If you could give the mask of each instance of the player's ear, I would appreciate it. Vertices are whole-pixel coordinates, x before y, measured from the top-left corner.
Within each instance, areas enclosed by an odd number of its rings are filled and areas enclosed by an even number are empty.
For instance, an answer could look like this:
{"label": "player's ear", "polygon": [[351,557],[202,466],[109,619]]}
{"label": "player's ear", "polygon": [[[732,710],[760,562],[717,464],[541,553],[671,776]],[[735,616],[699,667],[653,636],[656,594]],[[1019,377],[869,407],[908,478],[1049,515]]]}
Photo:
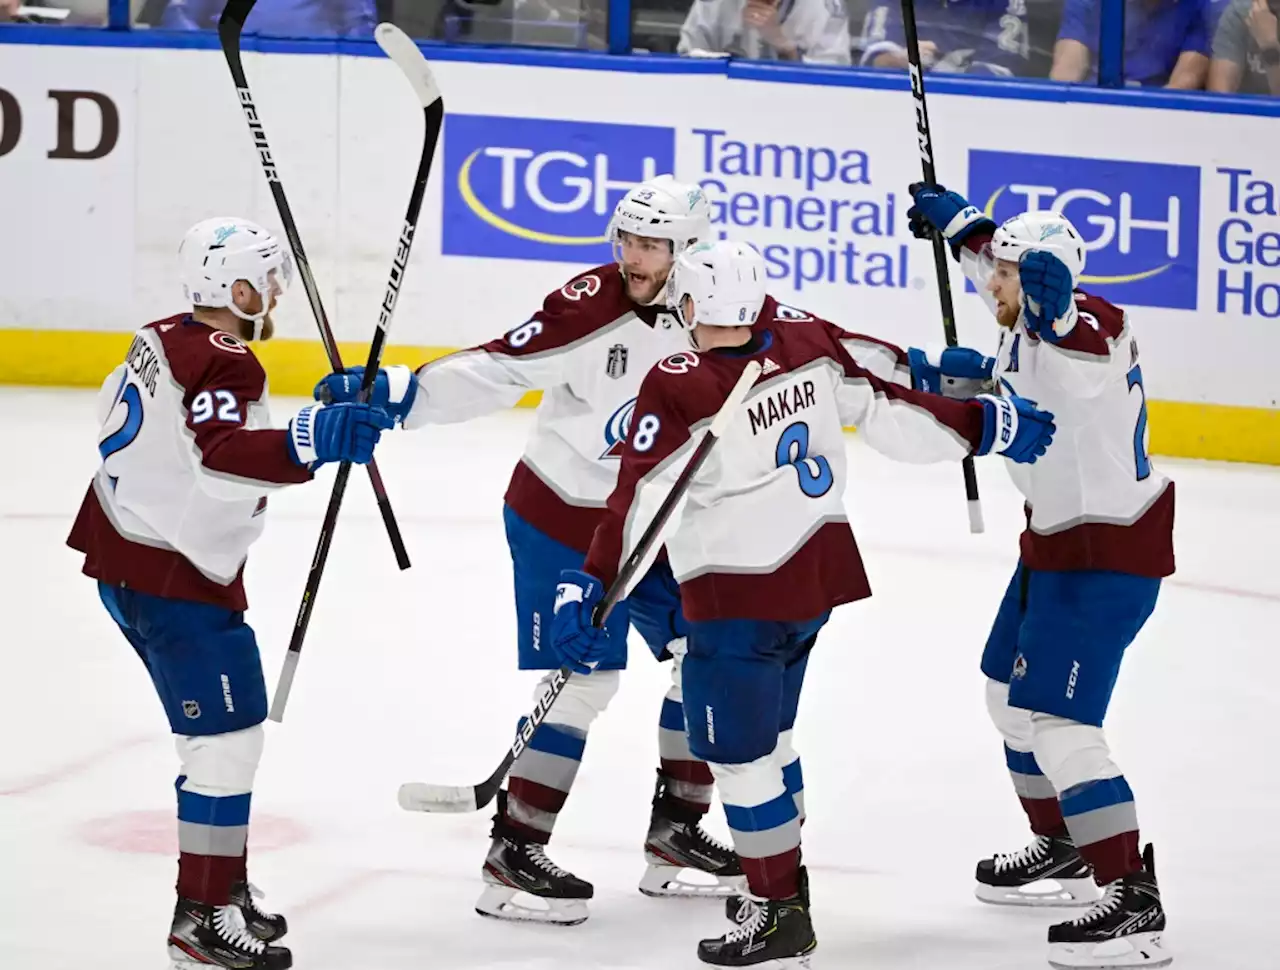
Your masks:
{"label": "player's ear", "polygon": [[231,292],[231,296],[236,307],[247,312],[248,312],[256,292],[252,286],[245,280],[238,280],[232,284]]}

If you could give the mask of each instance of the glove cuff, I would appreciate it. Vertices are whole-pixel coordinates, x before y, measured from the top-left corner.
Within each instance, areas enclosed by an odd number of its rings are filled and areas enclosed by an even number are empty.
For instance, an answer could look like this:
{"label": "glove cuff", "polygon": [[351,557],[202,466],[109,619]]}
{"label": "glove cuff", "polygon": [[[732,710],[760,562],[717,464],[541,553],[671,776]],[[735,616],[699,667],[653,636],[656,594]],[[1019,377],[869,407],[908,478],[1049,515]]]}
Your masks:
{"label": "glove cuff", "polygon": [[944,238],[949,242],[953,256],[959,262],[964,241],[976,233],[991,234],[998,228],[996,223],[987,217],[974,206],[970,205],[955,216],[944,231]]}
{"label": "glove cuff", "polygon": [[414,382],[414,374],[406,365],[393,365],[385,369],[388,385],[388,403],[393,406],[404,404]]}
{"label": "glove cuff", "polygon": [[327,405],[315,404],[302,408],[289,423],[287,439],[291,458],[299,466],[309,466],[318,459],[315,443],[315,428],[317,415]]}
{"label": "glove cuff", "polygon": [[1000,454],[1006,451],[1012,444],[1016,437],[1018,428],[1018,411],[1011,399],[989,394],[983,394],[975,398],[983,403],[984,413],[983,437],[975,454],[980,456],[994,452]]}

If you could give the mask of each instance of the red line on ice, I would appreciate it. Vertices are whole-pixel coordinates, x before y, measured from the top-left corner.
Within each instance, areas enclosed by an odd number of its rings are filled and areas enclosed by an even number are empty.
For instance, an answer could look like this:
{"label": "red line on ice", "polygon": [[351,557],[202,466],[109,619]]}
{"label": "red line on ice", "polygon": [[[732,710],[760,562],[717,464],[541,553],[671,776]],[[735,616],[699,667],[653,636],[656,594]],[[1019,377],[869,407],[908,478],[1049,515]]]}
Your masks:
{"label": "red line on ice", "polygon": [[127,750],[155,740],[155,735],[149,734],[131,737],[50,770],[21,779],[0,789],[0,797],[7,796],[26,795],[58,783],[97,766],[101,762]]}

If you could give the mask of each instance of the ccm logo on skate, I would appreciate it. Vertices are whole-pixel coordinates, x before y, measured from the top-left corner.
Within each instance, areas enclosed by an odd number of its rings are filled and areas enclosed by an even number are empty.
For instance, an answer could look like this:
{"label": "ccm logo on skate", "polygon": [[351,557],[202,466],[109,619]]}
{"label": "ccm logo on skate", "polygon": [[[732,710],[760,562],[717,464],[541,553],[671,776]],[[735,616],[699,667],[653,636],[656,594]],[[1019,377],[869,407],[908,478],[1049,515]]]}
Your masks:
{"label": "ccm logo on skate", "polygon": [[672,128],[558,120],[450,114],[445,123],[445,188],[442,250],[449,255],[584,262],[609,260],[608,223],[619,198],[637,182],[674,170],[675,132]]}
{"label": "ccm logo on skate", "polygon": [[1201,170],[1195,166],[969,150],[969,199],[998,223],[1024,211],[1057,211],[1067,216],[1084,238],[1087,264],[1080,285],[1116,303],[1195,310],[1197,306]]}

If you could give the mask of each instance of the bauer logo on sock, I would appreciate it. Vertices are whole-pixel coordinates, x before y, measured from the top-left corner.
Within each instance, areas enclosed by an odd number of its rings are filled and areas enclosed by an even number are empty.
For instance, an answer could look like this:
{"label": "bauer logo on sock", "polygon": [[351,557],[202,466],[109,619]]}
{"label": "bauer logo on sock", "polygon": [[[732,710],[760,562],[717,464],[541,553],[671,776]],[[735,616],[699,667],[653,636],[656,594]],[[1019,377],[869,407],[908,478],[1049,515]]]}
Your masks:
{"label": "bauer logo on sock", "polygon": [[607,230],[617,201],[637,183],[675,169],[675,129],[668,127],[481,115],[449,114],[445,122],[444,153],[445,170],[441,251],[446,255],[542,260],[582,264],[605,263],[613,258]]}
{"label": "bauer logo on sock", "polygon": [[1198,293],[1201,169],[1196,166],[978,150],[970,150],[968,199],[997,223],[1025,211],[1057,211],[1069,218],[1084,239],[1086,264],[1078,285],[1120,305],[1196,310]]}

